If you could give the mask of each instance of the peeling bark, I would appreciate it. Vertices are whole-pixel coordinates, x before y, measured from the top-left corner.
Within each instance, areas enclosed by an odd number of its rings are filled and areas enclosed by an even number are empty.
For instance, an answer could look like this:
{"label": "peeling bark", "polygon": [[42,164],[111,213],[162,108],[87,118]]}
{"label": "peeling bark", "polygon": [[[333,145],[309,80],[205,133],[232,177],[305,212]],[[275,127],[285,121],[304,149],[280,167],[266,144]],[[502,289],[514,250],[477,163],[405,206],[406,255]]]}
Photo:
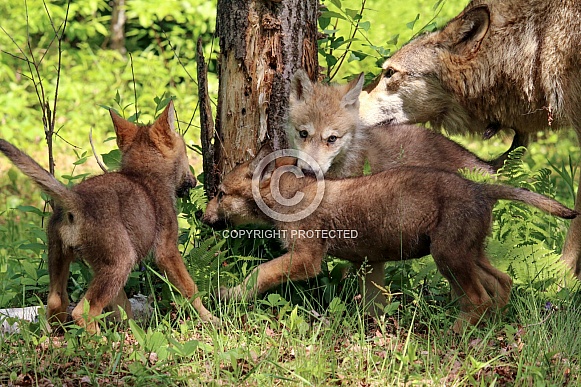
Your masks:
{"label": "peeling bark", "polygon": [[[202,124],[202,135],[212,133],[214,153],[205,155],[212,160],[204,163],[204,172],[221,176],[231,170],[235,165],[252,157],[264,142],[270,141],[275,149],[287,148],[287,143],[284,128],[287,117],[291,75],[299,68],[304,68],[314,80],[318,74],[317,47],[317,22],[318,0],[286,0],[281,2],[269,0],[218,0],[217,33],[220,43],[218,104],[214,131]],[[206,183],[206,191],[210,198],[215,194],[219,181],[210,179]]]}

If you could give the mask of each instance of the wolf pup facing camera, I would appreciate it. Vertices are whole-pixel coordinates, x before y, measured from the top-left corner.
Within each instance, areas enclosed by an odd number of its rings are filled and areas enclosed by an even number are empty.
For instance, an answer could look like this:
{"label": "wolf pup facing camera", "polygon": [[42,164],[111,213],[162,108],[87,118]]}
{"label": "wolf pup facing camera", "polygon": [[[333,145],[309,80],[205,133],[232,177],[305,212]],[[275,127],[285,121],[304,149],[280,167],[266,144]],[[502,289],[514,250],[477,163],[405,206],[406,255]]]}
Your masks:
{"label": "wolf pup facing camera", "polygon": [[[172,101],[152,125],[139,126],[127,121],[110,111],[122,157],[120,170],[90,178],[70,188],[63,185],[31,158],[6,141],[0,139],[0,150],[24,173],[55,201],[55,208],[47,228],[48,246],[48,265],[50,281],[47,308],[49,322],[66,321],[68,304],[67,283],[70,265],[76,256],[87,261],[95,274],[85,295],[71,313],[76,323],[94,334],[100,331],[95,319],[107,305],[121,305],[131,317],[130,305],[123,289],[133,266],[150,252],[154,253],[156,263],[185,297],[192,298],[198,291],[186,268],[177,246],[178,228],[175,201],[176,194],[182,196],[197,183],[190,171],[184,141],[175,129],[175,113]],[[192,301],[202,320],[217,321],[196,296]],[[88,319],[84,320],[84,299],[89,303]]]}
{"label": "wolf pup facing camera", "polygon": [[[581,139],[581,16],[581,2],[570,0],[472,0],[460,15],[453,19],[441,30],[421,35],[404,46],[383,64],[382,73],[361,97],[361,117],[365,125],[376,125],[380,123],[403,124],[428,122],[434,127],[442,127],[454,134],[472,133],[490,136],[499,130],[510,129],[516,131],[512,148],[527,144],[529,136],[543,130],[572,127]],[[576,218],[571,224],[563,251],[563,259],[581,279],[581,218]],[[576,209],[581,211],[581,190],[577,190]]]}
{"label": "wolf pup facing camera", "polygon": [[[339,178],[362,175],[364,159],[368,160],[373,174],[391,167],[404,165],[433,167],[457,173],[459,169],[478,170],[491,174],[495,172],[492,166],[447,137],[424,128],[412,125],[382,125],[374,127],[364,127],[360,124],[359,99],[363,82],[363,74],[347,85],[329,85],[312,82],[304,70],[298,70],[292,78],[287,129],[287,135],[293,147],[308,154],[319,164],[326,177]],[[306,167],[299,162],[299,167]]]}
{"label": "wolf pup facing camera", "polygon": [[[510,277],[492,266],[484,251],[485,241],[491,226],[493,205],[500,199],[521,201],[563,218],[574,218],[577,214],[554,200],[523,189],[500,185],[479,184],[463,178],[455,173],[423,167],[395,167],[374,175],[340,180],[319,180],[309,176],[298,178],[291,169],[298,169],[296,157],[280,157],[261,170],[261,160],[269,161],[270,149],[265,145],[254,160],[239,165],[224,177],[217,196],[209,202],[202,220],[207,224],[218,227],[225,224],[266,223],[276,226],[287,251],[284,255],[260,265],[237,287],[221,290],[221,296],[227,299],[248,299],[288,280],[301,280],[314,277],[321,271],[321,264],[326,253],[358,264],[367,260],[371,263],[416,258],[431,254],[440,272],[448,279],[454,295],[459,299],[461,312],[453,327],[456,332],[461,331],[465,322],[476,324],[487,310],[501,308],[507,304],[512,284]],[[257,190],[264,203],[274,212],[285,215],[295,214],[309,207],[319,192],[320,184],[324,184],[324,194],[320,203],[309,216],[296,220],[276,220],[259,207],[252,192]],[[296,205],[287,207],[277,201],[280,195],[285,198],[300,198]],[[348,237],[324,235],[325,230],[351,230]],[[261,176],[258,182],[253,176]]]}

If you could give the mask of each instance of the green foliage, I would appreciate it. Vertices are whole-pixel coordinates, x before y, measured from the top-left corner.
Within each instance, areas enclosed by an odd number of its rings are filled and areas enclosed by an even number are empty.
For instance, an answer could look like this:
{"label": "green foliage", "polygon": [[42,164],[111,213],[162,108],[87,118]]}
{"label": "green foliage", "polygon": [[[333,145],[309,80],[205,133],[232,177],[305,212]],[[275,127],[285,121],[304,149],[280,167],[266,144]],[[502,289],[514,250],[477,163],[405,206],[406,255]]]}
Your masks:
{"label": "green foliage", "polygon": [[[126,44],[128,55],[105,49],[108,42],[111,9],[106,2],[91,0],[71,2],[65,37],[62,46],[62,68],[58,98],[59,133],[55,140],[56,153],[62,155],[71,154],[71,144],[88,149],[87,134],[92,125],[95,139],[106,138],[112,131],[107,112],[94,108],[110,99],[112,91],[138,107],[147,106],[141,121],[146,122],[154,117],[149,100],[165,91],[169,95],[179,96],[175,109],[184,116],[179,118],[185,123],[198,122],[194,107],[197,103],[196,86],[192,74],[196,73],[195,54],[195,42],[200,36],[205,44],[205,56],[211,60],[209,78],[211,90],[216,90],[215,61],[213,30],[215,23],[215,6],[210,2],[198,0],[181,1],[178,8],[171,2],[161,4],[151,1],[127,1]],[[2,137],[20,145],[27,144],[28,151],[41,152],[43,133],[38,109],[39,103],[30,78],[31,71],[23,56],[37,60],[46,95],[52,107],[55,97],[56,74],[54,70],[59,57],[52,27],[62,28],[68,2],[58,1],[49,2],[45,8],[41,0],[24,2],[12,1],[0,3],[0,13],[12,16],[3,21],[0,33],[0,84],[3,90],[0,101],[3,126]],[[193,130],[188,133],[190,142],[198,142],[198,132]]]}
{"label": "green foliage", "polygon": [[412,37],[425,31],[433,31],[459,12],[466,5],[459,1],[414,1],[413,6],[403,1],[386,3],[381,0],[324,0],[321,14],[319,18],[319,28],[325,36],[319,40],[319,60],[321,65],[326,67],[325,74],[327,81],[350,77],[362,71],[366,73],[366,80],[370,80],[377,74],[383,61]]}

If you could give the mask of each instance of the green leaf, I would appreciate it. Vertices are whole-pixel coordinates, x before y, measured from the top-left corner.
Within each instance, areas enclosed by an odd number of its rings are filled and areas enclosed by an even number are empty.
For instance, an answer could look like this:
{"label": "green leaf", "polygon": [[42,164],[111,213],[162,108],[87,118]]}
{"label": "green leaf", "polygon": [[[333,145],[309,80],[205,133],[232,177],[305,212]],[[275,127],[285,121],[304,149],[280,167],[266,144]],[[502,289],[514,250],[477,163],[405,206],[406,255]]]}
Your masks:
{"label": "green leaf", "polygon": [[415,19],[412,21],[407,23],[406,25],[408,29],[413,30],[414,27],[417,21],[419,20],[420,14],[417,14]]}
{"label": "green leaf", "polygon": [[329,310],[331,314],[338,314],[342,313],[346,311],[346,309],[345,305],[342,300],[336,297],[330,302],[329,306]]}
{"label": "green leaf", "polygon": [[338,29],[326,29],[322,32],[327,35],[332,35],[340,30]]}
{"label": "green leaf", "polygon": [[360,58],[354,53],[356,52],[350,52],[350,54],[348,58],[348,62],[356,61],[360,61]]}
{"label": "green leaf", "polygon": [[397,43],[399,38],[399,34],[397,34],[393,36],[386,42],[386,44],[391,45],[397,45]]}
{"label": "green leaf", "polygon": [[27,250],[32,251],[36,253],[39,253],[45,249],[45,245],[38,243],[30,243],[26,244],[23,244],[19,246],[19,249],[23,250]]}
{"label": "green leaf", "polygon": [[346,43],[346,42],[342,36],[339,37],[335,39],[331,42],[330,47],[336,49],[340,47],[342,45]]}
{"label": "green leaf", "polygon": [[140,114],[140,112],[137,112],[133,114],[126,120],[133,123],[134,123],[138,122]]}
{"label": "green leaf", "polygon": [[330,2],[338,8],[340,9],[342,8],[342,4],[340,0],[330,0]]}
{"label": "green leaf", "polygon": [[119,168],[121,164],[121,154],[120,150],[116,149],[115,149],[106,154],[101,154],[104,163],[107,167],[107,168],[111,170],[115,170]]}
{"label": "green leaf", "polygon": [[140,345],[141,347],[145,349],[145,339],[146,335],[144,330],[140,327],[137,324],[134,320],[130,319],[128,322],[131,330],[136,340]]}
{"label": "green leaf", "polygon": [[334,66],[338,61],[338,59],[332,55],[328,54],[326,56],[325,54],[326,63],[327,61],[327,66],[330,67]]}
{"label": "green leaf", "polygon": [[35,207],[31,206],[24,206],[20,205],[16,207],[17,210],[23,212],[30,212],[40,216],[46,215],[39,209]]}
{"label": "green leaf", "polygon": [[88,157],[83,157],[73,163],[75,165],[79,165],[83,164],[87,161]]}
{"label": "green leaf", "polygon": [[332,11],[324,11],[321,13],[321,17],[328,18],[334,18],[343,20],[347,20],[342,14]]}
{"label": "green leaf", "polygon": [[360,22],[359,24],[359,28],[367,32],[368,32],[371,26],[371,23],[368,21],[364,21],[366,22]]}
{"label": "green leaf", "polygon": [[346,15],[353,19],[356,19],[357,17],[361,18],[361,15],[359,15],[359,11],[354,9],[345,9],[345,11]]}
{"label": "green leaf", "polygon": [[330,24],[330,18],[324,17],[319,17],[318,21],[319,25],[319,28],[324,31]]}
{"label": "green leaf", "polygon": [[437,30],[437,24],[435,22],[431,22],[431,23],[424,27],[424,30],[429,32],[433,32]]}
{"label": "green leaf", "polygon": [[434,11],[438,9],[437,8],[446,0],[437,0],[434,5],[433,8]]}

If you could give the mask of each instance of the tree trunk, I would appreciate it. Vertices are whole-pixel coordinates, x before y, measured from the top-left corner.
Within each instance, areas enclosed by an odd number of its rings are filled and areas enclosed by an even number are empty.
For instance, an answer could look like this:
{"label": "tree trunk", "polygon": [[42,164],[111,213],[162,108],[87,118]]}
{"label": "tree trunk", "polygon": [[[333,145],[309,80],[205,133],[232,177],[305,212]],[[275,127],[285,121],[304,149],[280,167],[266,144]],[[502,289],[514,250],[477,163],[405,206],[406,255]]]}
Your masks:
{"label": "tree trunk", "polygon": [[110,35],[109,48],[118,51],[122,54],[126,54],[125,39],[125,25],[126,21],[125,8],[125,0],[112,0],[112,10],[110,30]]}
{"label": "tree trunk", "polygon": [[[318,0],[217,0],[217,33],[220,45],[218,102],[215,127],[207,120],[201,123],[204,164],[205,187],[209,198],[214,196],[223,175],[232,169],[235,165],[252,157],[264,142],[270,141],[276,150],[288,147],[284,130],[287,117],[290,80],[296,69],[304,68],[312,79],[316,79],[318,74],[317,45],[317,22]],[[203,90],[199,90],[200,102],[209,107]]]}

